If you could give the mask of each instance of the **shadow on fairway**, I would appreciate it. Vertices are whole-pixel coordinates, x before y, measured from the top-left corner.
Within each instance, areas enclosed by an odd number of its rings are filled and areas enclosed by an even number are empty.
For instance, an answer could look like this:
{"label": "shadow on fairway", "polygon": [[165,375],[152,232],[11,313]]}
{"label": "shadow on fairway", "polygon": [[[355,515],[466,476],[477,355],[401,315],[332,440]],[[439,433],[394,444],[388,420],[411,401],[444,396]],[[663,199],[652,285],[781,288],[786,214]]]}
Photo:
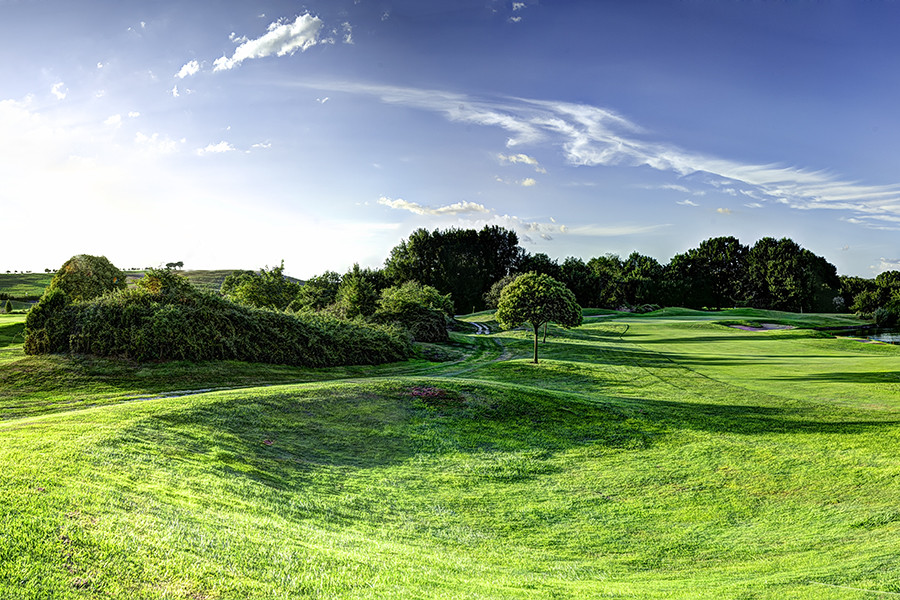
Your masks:
{"label": "shadow on fairway", "polygon": [[900,383],[900,371],[874,371],[872,372],[827,372],[823,373],[807,374],[800,376],[780,376],[773,378],[778,380],[800,382],[804,381],[815,382],[825,382],[854,384],[865,383],[873,384],[882,383],[880,384]]}

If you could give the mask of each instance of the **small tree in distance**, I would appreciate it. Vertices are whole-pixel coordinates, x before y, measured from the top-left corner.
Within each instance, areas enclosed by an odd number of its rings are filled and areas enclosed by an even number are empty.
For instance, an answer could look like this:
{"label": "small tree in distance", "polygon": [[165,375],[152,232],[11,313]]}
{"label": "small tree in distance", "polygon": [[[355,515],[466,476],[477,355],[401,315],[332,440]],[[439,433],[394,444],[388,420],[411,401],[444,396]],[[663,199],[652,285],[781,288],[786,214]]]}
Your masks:
{"label": "small tree in distance", "polygon": [[502,327],[508,329],[527,323],[534,329],[534,363],[538,364],[538,344],[539,330],[542,325],[552,322],[567,328],[576,327],[582,323],[581,307],[577,303],[573,293],[560,282],[548,275],[531,272],[519,276],[503,289],[495,316]]}

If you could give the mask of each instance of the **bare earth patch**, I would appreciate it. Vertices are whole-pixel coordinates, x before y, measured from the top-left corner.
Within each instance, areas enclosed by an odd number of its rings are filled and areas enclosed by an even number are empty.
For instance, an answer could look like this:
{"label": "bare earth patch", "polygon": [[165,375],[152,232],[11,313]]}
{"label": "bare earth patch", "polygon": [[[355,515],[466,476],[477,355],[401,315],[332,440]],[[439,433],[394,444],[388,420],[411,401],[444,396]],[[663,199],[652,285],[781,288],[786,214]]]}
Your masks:
{"label": "bare earth patch", "polygon": [[731,325],[731,327],[742,330],[747,331],[759,332],[773,330],[793,329],[794,326],[778,324],[768,323],[761,323],[759,327],[754,327],[739,325]]}

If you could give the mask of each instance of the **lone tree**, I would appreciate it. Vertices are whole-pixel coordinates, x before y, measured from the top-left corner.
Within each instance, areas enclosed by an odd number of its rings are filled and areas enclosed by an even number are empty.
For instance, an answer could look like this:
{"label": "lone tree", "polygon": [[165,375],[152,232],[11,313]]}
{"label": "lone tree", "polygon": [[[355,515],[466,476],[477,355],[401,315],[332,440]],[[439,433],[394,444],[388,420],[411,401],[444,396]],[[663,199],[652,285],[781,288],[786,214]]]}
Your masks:
{"label": "lone tree", "polygon": [[519,276],[503,289],[495,316],[502,327],[509,329],[528,322],[534,330],[534,363],[538,364],[538,344],[539,330],[542,325],[552,322],[567,328],[576,327],[582,323],[581,307],[577,304],[574,294],[560,282],[548,275],[531,272]]}

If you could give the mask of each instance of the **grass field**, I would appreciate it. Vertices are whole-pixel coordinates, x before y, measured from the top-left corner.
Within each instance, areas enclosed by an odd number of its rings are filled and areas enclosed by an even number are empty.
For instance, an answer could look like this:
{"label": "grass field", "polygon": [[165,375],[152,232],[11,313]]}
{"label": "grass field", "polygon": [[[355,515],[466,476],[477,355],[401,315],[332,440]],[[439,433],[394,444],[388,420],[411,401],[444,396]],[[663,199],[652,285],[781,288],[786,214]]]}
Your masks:
{"label": "grass field", "polygon": [[4,293],[12,297],[33,296],[40,296],[44,290],[49,285],[54,273],[0,273],[0,293]]}
{"label": "grass field", "polygon": [[[900,589],[900,348],[831,337],[808,329],[747,332],[720,325],[716,321],[791,322],[807,326],[845,323],[846,317],[741,311],[715,313],[669,310],[642,316],[597,316],[571,332],[552,328],[539,365],[530,364],[530,333],[521,330],[484,336],[453,334],[454,345],[427,348],[445,362],[420,359],[379,367],[317,371],[234,364],[129,364],[80,358],[23,356],[20,315],[0,316],[0,598],[826,598],[853,599],[897,597]],[[162,398],[166,391],[239,386],[193,395]]]}
{"label": "grass field", "polygon": [[[6,293],[12,296],[40,296],[49,285],[55,273],[30,273],[12,274],[0,273],[0,293]],[[230,270],[187,270],[178,272],[185,276],[197,287],[211,291],[218,291],[225,278],[234,271]],[[127,281],[133,282],[143,276],[144,271],[126,271]]]}

